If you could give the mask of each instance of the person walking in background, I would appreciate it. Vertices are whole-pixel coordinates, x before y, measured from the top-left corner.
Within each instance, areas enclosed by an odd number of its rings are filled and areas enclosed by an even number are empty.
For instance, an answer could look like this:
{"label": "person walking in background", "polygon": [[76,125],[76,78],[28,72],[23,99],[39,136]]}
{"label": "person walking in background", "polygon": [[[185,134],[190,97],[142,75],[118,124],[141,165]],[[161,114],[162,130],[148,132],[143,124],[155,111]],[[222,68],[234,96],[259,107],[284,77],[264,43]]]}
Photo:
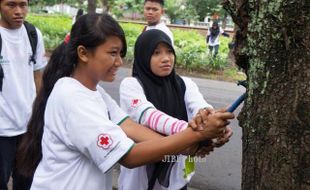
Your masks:
{"label": "person walking in background", "polygon": [[[11,175],[13,179],[13,190],[25,190],[30,188],[32,178],[26,178],[16,173],[16,167],[15,163],[16,157],[16,150],[22,136],[26,131],[29,118],[31,113],[33,101],[36,95],[36,90],[39,90],[41,81],[41,70],[46,64],[46,60],[43,40],[41,32],[29,23],[24,22],[28,12],[28,0],[0,0],[0,12],[1,16],[0,21],[1,48],[0,65],[0,190],[7,190],[7,184]],[[29,29],[26,27],[32,27],[32,33],[28,34]],[[37,42],[36,46],[31,43],[35,41]]]}
{"label": "person walking in background", "polygon": [[162,31],[168,35],[172,42],[173,44],[174,40],[173,35],[169,28],[167,27],[165,23],[161,22],[161,18],[164,13],[164,0],[145,0],[144,3],[144,10],[143,8],[144,17],[147,23],[147,26],[144,27],[143,31],[146,31],[152,29],[157,29]]}
{"label": "person walking in background", "polygon": [[[120,107],[135,121],[161,134],[169,136],[185,130],[187,126],[187,121],[191,120],[193,116],[199,112],[199,110],[207,108],[212,110],[212,106],[205,101],[196,84],[189,78],[180,76],[176,74],[174,69],[176,57],[172,43],[169,37],[163,32],[159,30],[150,30],[142,33],[138,38],[135,45],[134,54],[134,61],[132,77],[127,77],[121,82],[120,89]],[[174,162],[161,162],[132,169],[121,167],[121,172],[119,178],[119,190],[125,190],[187,190],[187,184],[193,175],[194,171],[193,163],[189,163],[186,156],[182,155],[178,155]],[[213,144],[210,141],[209,148],[210,152],[216,146],[218,147],[226,143],[232,134],[231,130],[228,126],[220,139]]]}
{"label": "person walking in background", "polygon": [[219,39],[220,35],[222,35],[226,37],[229,37],[229,34],[225,33],[224,31],[219,25],[217,21],[215,21],[212,23],[212,27],[208,29],[207,35],[206,38],[206,42],[209,48],[210,54],[214,57],[212,58],[216,58],[217,55],[219,50],[220,41]]}
{"label": "person walking in background", "polygon": [[[215,138],[223,134],[229,119],[235,118],[233,114],[226,112],[218,112],[211,114],[201,109],[195,121],[190,123],[190,127],[179,133],[168,137],[162,137],[158,134],[133,122],[121,109],[111,97],[99,85],[100,81],[113,82],[117,71],[122,64],[122,59],[126,54],[127,49],[124,31],[118,23],[110,16],[106,14],[87,14],[80,17],[72,27],[70,40],[66,43],[62,43],[53,53],[44,72],[42,86],[35,101],[27,132],[23,139],[19,148],[23,157],[19,157],[18,162],[20,164],[19,171],[24,174],[30,175],[34,174],[31,190],[83,190],[87,189],[94,190],[112,190],[112,167],[118,162],[127,167],[131,168],[163,159],[165,155],[176,154],[189,147],[203,140]],[[193,131],[196,127],[200,125],[199,130]],[[134,144],[133,140],[140,143]]]}

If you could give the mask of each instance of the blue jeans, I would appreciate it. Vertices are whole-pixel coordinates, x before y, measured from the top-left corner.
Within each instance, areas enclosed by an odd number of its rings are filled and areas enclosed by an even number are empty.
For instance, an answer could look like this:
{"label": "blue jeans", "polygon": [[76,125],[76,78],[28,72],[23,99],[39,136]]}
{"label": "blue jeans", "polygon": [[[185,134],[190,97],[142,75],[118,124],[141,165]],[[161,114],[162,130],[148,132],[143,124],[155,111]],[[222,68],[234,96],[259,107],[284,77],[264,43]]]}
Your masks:
{"label": "blue jeans", "polygon": [[[213,54],[213,58],[215,58],[217,56],[219,48],[219,45],[214,45],[216,46],[209,46],[209,49],[212,56]],[[214,53],[213,51],[214,49]]]}
{"label": "blue jeans", "polygon": [[12,137],[0,137],[0,190],[6,190],[8,189],[7,185],[10,177],[12,174],[13,182],[13,190],[29,190],[31,186],[32,181],[32,177],[27,177],[20,175],[16,172],[15,164],[16,158],[16,153],[17,147],[19,143],[19,140],[21,136],[16,136]]}

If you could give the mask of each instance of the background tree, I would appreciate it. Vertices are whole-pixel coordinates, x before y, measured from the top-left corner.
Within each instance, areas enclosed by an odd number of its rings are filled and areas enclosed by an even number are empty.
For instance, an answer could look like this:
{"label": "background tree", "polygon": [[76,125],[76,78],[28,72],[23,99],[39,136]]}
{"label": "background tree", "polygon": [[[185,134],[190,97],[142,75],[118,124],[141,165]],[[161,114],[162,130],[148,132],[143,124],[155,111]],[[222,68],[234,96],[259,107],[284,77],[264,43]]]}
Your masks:
{"label": "background tree", "polygon": [[143,4],[144,0],[108,0],[109,7],[108,11],[118,18],[123,16],[124,12],[133,14],[132,15],[132,19],[135,19],[135,15],[138,13],[142,13],[143,11]]}
{"label": "background tree", "polygon": [[211,16],[216,12],[220,12],[222,8],[221,5],[222,0],[185,0],[186,7],[193,7],[198,16],[199,21],[203,21],[206,15],[207,16]]}
{"label": "background tree", "polygon": [[189,4],[184,4],[186,5],[182,5],[180,11],[182,11],[181,16],[180,14],[180,18],[186,20],[188,25],[189,24],[191,24],[189,23],[193,20],[198,20],[199,16],[198,16],[196,11],[193,5]]}
{"label": "background tree", "polygon": [[166,0],[165,3],[165,13],[170,19],[171,23],[173,23],[177,20],[176,19],[180,18],[180,17],[182,13],[181,9],[180,8],[183,2],[182,0]]}
{"label": "background tree", "polygon": [[79,0],[77,1],[79,8],[81,8],[84,2],[84,0]]}
{"label": "background tree", "polygon": [[103,12],[108,12],[110,8],[109,1],[110,0],[101,0],[102,6],[103,8]]}
{"label": "background tree", "polygon": [[234,21],[238,25],[239,29],[236,35],[236,63],[246,71],[249,85],[247,91],[247,98],[239,118],[243,134],[242,190],[254,189],[280,189],[301,190],[310,189],[310,81],[310,13],[308,0],[280,0],[276,1],[246,0],[238,0],[234,1],[226,0],[223,5],[230,13]]}
{"label": "background tree", "polygon": [[109,12],[112,7],[117,6],[117,1],[113,0],[101,0],[101,3],[103,8],[103,12]]}
{"label": "background tree", "polygon": [[96,0],[88,0],[88,4],[87,11],[89,13],[95,13],[96,11]]}

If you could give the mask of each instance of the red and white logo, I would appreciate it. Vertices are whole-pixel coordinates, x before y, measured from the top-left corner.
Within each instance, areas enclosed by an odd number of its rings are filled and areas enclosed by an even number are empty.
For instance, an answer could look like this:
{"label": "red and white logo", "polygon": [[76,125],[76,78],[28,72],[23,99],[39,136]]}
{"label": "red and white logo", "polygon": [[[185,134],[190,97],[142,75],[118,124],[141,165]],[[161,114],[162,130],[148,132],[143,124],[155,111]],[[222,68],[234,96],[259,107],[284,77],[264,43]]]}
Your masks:
{"label": "red and white logo", "polygon": [[111,137],[109,136],[111,135],[105,134],[101,134],[98,136],[98,140],[97,145],[102,148],[105,149],[111,148],[110,147],[113,143],[113,141]]}
{"label": "red and white logo", "polygon": [[139,99],[133,99],[131,105],[131,107],[136,108],[134,107],[138,107],[141,103],[141,100]]}

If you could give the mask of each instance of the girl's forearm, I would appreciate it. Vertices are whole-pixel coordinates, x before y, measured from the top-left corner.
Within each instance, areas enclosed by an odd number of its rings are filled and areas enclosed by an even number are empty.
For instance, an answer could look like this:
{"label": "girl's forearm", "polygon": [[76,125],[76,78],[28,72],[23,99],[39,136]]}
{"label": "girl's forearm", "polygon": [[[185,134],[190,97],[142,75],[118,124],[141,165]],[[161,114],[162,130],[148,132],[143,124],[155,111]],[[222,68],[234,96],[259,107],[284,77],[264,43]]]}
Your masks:
{"label": "girl's forearm", "polygon": [[129,118],[127,118],[120,126],[122,129],[126,134],[126,135],[134,141],[137,142],[141,142],[145,141],[158,139],[163,138],[163,135],[160,134],[150,129],[139,124],[138,124]]}
{"label": "girl's forearm", "polygon": [[187,128],[188,124],[187,122],[170,116],[159,110],[157,110],[153,108],[152,108],[145,111],[143,117],[142,115],[141,123],[146,126],[152,129],[153,130],[165,135],[172,135],[181,131],[182,131]]}
{"label": "girl's forearm", "polygon": [[130,152],[125,155],[120,162],[124,167],[132,168],[147,164],[162,160],[165,155],[170,155],[177,154],[188,147],[201,140],[202,140],[202,136],[199,132],[195,132],[190,128],[189,128],[177,134],[159,139],[144,142],[137,144],[132,148]]}

